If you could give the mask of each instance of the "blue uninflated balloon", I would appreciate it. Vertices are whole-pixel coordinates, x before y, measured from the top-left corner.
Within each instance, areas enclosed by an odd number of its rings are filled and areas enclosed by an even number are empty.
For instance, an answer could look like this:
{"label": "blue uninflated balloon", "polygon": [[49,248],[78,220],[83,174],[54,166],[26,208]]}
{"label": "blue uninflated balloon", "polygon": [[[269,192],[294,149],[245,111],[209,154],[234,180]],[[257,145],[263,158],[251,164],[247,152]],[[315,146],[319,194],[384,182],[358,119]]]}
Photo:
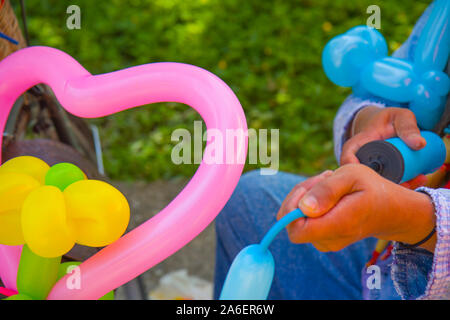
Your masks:
{"label": "blue uninflated balloon", "polygon": [[224,283],[220,298],[222,300],[266,300],[273,280],[275,266],[273,257],[269,250],[267,250],[258,244],[254,244],[243,249],[236,257],[231,266]]}
{"label": "blue uninflated balloon", "polygon": [[220,298],[222,300],[266,300],[270,290],[274,275],[275,263],[272,255],[269,249],[271,243],[280,231],[281,231],[289,224],[297,219],[305,217],[302,211],[297,208],[287,214],[275,223],[268,231],[262,240],[260,244],[255,244],[245,247],[235,258],[230,268],[223,286]]}

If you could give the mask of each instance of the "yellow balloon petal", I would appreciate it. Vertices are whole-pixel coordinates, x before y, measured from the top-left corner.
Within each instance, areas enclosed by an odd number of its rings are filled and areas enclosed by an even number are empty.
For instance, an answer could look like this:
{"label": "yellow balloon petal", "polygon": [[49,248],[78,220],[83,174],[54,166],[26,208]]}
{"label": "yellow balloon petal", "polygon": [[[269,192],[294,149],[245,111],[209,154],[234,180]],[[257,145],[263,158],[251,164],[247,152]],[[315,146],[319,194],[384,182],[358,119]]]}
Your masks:
{"label": "yellow balloon petal", "polygon": [[130,214],[129,204],[123,194],[112,186],[104,182],[96,180],[81,180],[70,185],[63,191],[66,202],[67,215],[76,237],[76,242],[82,245],[97,247],[105,246],[117,240],[125,231],[129,222]]}
{"label": "yellow balloon petal", "polygon": [[40,186],[40,183],[29,175],[18,173],[4,172],[6,173],[0,173],[0,244],[11,245],[19,245],[24,243],[20,217],[23,204],[28,194]]}
{"label": "yellow balloon petal", "polygon": [[51,186],[41,186],[30,193],[23,204],[21,219],[24,238],[30,249],[37,255],[48,258],[61,256],[69,251],[75,243],[73,234],[67,222],[66,207],[63,194],[57,187]]}
{"label": "yellow balloon petal", "polygon": [[9,160],[0,166],[0,173],[9,172],[27,174],[31,176],[36,179],[39,183],[44,184],[45,180],[45,176],[50,167],[43,161],[38,158],[30,156],[21,156]]}

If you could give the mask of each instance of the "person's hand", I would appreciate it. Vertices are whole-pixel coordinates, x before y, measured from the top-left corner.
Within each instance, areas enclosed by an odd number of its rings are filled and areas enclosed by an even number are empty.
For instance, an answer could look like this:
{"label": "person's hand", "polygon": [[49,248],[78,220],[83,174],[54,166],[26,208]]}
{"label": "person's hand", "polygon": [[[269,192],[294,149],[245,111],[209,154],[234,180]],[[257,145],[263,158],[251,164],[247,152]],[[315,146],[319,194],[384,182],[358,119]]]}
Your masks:
{"label": "person's hand", "polygon": [[410,110],[402,108],[391,107],[385,108],[381,108],[374,106],[368,106],[358,112],[353,121],[352,130],[350,139],[345,143],[343,147],[340,161],[341,165],[352,163],[360,163],[355,154],[366,143],[376,140],[382,140],[397,136],[401,138],[409,147],[415,150],[419,150],[425,146],[426,142],[420,133],[415,116]]}
{"label": "person's hand", "polygon": [[[347,164],[334,171],[326,171],[299,184],[291,191],[282,204],[277,216],[279,219],[296,208],[300,208],[307,217],[296,220],[287,227],[290,240],[295,243],[312,243],[319,251],[337,251],[355,242],[368,237],[398,241],[410,244],[417,243],[428,235],[435,226],[435,217],[433,205],[429,197],[425,194],[407,189],[383,178],[366,166],[359,164]],[[435,236],[422,246],[432,252],[436,240]]]}

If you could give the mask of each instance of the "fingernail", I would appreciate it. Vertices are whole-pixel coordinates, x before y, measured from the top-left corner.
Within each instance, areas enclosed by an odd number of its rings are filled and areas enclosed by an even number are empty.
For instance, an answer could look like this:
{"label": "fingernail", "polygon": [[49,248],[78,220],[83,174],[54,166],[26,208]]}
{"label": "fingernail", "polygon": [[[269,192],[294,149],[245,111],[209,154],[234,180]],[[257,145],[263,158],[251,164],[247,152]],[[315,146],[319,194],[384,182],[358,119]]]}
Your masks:
{"label": "fingernail", "polygon": [[425,144],[423,141],[418,142],[416,143],[416,147],[417,149],[422,148],[426,145]]}
{"label": "fingernail", "polygon": [[315,212],[318,208],[318,203],[316,198],[312,196],[307,196],[303,198],[302,198],[299,203],[299,206],[303,209],[310,212]]}
{"label": "fingernail", "polygon": [[425,137],[424,139],[421,135],[420,140],[421,141],[420,144],[422,147],[426,145],[427,141],[426,143]]}

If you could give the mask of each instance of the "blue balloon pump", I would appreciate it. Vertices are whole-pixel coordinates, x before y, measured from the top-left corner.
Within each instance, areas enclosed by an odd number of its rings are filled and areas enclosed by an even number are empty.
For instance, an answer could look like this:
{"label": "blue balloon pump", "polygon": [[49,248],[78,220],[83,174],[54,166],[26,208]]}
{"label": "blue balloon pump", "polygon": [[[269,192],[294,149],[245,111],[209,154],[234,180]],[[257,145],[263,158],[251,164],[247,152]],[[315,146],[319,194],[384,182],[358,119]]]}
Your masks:
{"label": "blue balloon pump", "polygon": [[269,250],[269,246],[279,232],[296,219],[306,217],[300,209],[295,209],[276,222],[266,234],[260,243],[247,246],[236,256],[229,270],[220,295],[220,300],[266,300],[269,293],[274,276],[275,264],[272,254]]}
{"label": "blue balloon pump", "polygon": [[446,150],[445,145],[441,138],[435,133],[427,131],[422,131],[421,134],[426,141],[426,146],[419,150],[414,150],[408,147],[400,138],[396,137],[385,140],[379,140],[370,142],[361,147],[356,154],[360,162],[372,168],[382,176],[396,183],[402,183],[410,180],[421,174],[428,174],[433,172],[441,166],[445,162],[446,156]]}

